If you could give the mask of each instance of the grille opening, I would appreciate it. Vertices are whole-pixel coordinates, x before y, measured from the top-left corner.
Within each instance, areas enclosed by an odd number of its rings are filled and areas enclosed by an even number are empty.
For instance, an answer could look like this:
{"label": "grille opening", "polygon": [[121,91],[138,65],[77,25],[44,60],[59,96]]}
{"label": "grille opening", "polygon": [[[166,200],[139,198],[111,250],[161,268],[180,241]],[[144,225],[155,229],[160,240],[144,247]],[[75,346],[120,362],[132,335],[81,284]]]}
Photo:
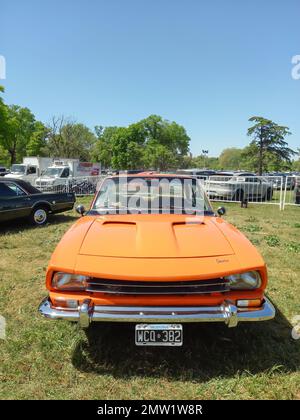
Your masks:
{"label": "grille opening", "polygon": [[157,282],[149,281],[139,281],[117,280],[95,278],[91,278],[88,282],[87,291],[109,294],[128,295],[174,295],[195,294],[199,294],[222,293],[230,290],[229,281],[223,278],[219,278],[207,280],[177,281],[166,282],[166,281]]}

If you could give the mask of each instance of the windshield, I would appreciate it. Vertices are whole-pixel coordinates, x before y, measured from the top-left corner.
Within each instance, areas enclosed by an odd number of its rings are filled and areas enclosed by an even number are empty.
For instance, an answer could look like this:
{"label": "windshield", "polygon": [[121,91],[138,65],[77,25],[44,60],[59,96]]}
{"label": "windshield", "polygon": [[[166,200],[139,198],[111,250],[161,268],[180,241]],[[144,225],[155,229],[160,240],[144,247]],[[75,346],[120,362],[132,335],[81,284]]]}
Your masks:
{"label": "windshield", "polygon": [[62,168],[51,167],[47,168],[43,174],[43,176],[55,177],[59,177],[63,169],[63,168]]}
{"label": "windshield", "polygon": [[193,178],[171,177],[115,177],[104,180],[95,200],[91,212],[115,214],[140,213],[153,214],[151,213],[180,214],[213,213],[208,200],[199,181]]}
{"label": "windshield", "polygon": [[26,166],[25,165],[15,164],[13,166],[12,164],[11,171],[13,173],[18,173],[25,174],[26,170]]}

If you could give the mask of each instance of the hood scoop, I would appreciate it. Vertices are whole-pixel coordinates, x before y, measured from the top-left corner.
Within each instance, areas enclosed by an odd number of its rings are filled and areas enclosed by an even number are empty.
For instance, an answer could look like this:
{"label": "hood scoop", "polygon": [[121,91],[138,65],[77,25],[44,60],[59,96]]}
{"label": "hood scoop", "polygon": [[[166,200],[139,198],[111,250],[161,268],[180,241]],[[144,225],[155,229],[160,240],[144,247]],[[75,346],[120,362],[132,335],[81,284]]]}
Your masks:
{"label": "hood scoop", "polygon": [[157,216],[155,217],[136,218],[134,221],[127,218],[109,219],[99,218],[93,223],[84,239],[79,253],[82,255],[88,255],[108,257],[137,258],[182,258],[232,255],[233,251],[229,243],[225,237],[215,224],[208,217],[204,223],[201,219],[196,221],[170,218],[162,218]]}
{"label": "hood scoop", "polygon": [[[124,226],[122,225],[129,226],[136,226],[136,224],[135,222],[118,220],[113,220],[115,221],[109,220],[104,220],[106,221],[101,221],[102,222],[102,226]],[[97,220],[99,221],[101,220]]]}
{"label": "hood scoop", "polygon": [[195,225],[202,225],[206,224],[202,221],[200,221],[194,220],[196,221],[190,220],[192,221],[185,221],[173,222],[172,225],[174,226],[178,226]]}

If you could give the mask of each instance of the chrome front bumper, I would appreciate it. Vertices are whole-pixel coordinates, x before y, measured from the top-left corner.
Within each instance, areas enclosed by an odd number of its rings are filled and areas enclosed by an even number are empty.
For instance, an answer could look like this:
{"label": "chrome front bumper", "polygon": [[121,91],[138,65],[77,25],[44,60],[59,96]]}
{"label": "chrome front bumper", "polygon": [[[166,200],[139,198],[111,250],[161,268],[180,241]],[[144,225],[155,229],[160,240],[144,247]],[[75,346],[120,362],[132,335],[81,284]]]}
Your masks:
{"label": "chrome front bumper", "polygon": [[54,308],[48,297],[40,303],[39,312],[45,317],[49,319],[64,319],[70,321],[78,321],[81,327],[86,328],[93,322],[122,322],[145,323],[175,323],[198,322],[223,322],[230,327],[235,327],[240,321],[244,322],[268,320],[274,318],[275,314],[275,309],[271,302],[266,298],[260,308],[246,309],[238,308],[230,302],[226,301],[220,306],[198,307],[140,307],[100,306],[93,306],[91,300],[87,299],[76,309]]}

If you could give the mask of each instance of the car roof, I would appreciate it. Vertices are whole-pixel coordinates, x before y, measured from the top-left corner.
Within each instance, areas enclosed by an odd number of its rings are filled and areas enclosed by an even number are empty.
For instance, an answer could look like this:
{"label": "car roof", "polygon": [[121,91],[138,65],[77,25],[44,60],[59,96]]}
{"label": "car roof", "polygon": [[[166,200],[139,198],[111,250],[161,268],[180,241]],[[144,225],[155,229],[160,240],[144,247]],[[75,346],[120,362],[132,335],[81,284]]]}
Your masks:
{"label": "car roof", "polygon": [[0,182],[9,182],[20,183],[21,186],[21,183],[28,185],[29,183],[22,180],[16,178],[12,178],[8,177],[9,178],[3,177],[1,177],[0,180]]}
{"label": "car roof", "polygon": [[211,173],[213,174],[218,173],[214,170],[210,169],[180,169],[175,173],[184,174],[195,173],[204,174]]}
{"label": "car roof", "polygon": [[40,192],[37,188],[33,186],[29,183],[23,180],[12,178],[0,177],[0,183],[8,182],[12,182],[18,185],[24,189],[30,194],[33,194],[40,193]]}

